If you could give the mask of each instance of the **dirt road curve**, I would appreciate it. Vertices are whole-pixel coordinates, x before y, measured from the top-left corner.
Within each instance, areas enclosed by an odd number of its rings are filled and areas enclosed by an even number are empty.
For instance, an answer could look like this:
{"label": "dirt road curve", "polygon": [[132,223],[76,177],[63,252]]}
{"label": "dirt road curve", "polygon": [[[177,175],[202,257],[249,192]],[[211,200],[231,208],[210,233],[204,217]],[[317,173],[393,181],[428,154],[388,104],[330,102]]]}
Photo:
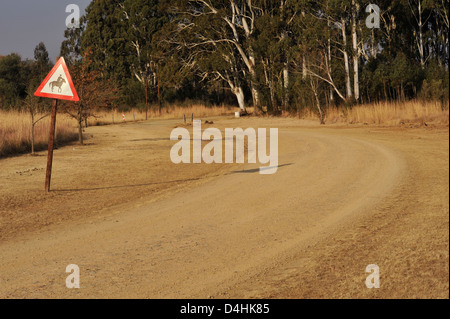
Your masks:
{"label": "dirt road curve", "polygon": [[[449,167],[448,128],[396,130],[376,128],[343,128],[307,126],[295,120],[269,119],[215,120],[214,127],[279,127],[279,169],[275,175],[260,175],[257,164],[210,165],[204,164],[177,165],[170,163],[169,152],[173,143],[167,139],[176,122],[168,121],[90,128],[85,133],[93,135],[86,147],[70,146],[56,150],[52,194],[42,195],[45,158],[25,156],[0,160],[1,195],[0,298],[343,298],[449,298]],[[69,264],[78,264],[81,272],[81,289],[67,289],[65,268]],[[365,267],[370,264],[378,264],[381,276],[379,289],[367,289]]]}

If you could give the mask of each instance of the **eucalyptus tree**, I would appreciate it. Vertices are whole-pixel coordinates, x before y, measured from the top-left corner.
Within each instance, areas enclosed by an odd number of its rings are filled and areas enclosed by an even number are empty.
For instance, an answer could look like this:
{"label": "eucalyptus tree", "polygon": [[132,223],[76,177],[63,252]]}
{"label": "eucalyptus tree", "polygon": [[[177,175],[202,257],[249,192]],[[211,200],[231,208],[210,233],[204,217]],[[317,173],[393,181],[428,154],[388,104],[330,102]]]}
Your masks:
{"label": "eucalyptus tree", "polygon": [[268,97],[266,103],[269,112],[276,113],[280,111],[279,107],[286,111],[288,110],[290,101],[291,57],[296,49],[295,45],[298,41],[293,30],[295,17],[300,14],[296,9],[293,1],[287,0],[279,1],[255,1],[256,6],[259,10],[255,24],[256,34],[252,43],[256,53],[256,68],[259,73],[259,85],[263,94]]}
{"label": "eucalyptus tree", "polygon": [[[346,27],[346,21],[343,14],[337,15],[337,10],[326,2],[301,1],[299,9],[303,12],[297,16],[294,22],[294,33],[298,40],[298,51],[295,56],[294,65],[297,72],[302,72],[302,78],[309,87],[312,82],[307,77],[314,77],[321,81],[326,83],[343,101],[347,101],[352,95],[350,76],[350,67],[348,49],[347,36]],[[339,76],[341,73],[345,76]],[[345,93],[343,90],[345,86]]]}
{"label": "eucalyptus tree", "polygon": [[[144,99],[144,92],[151,90],[145,101],[155,96],[156,87],[162,87],[166,100],[179,101],[194,98],[207,98],[212,96],[222,89],[226,86],[236,99],[243,113],[250,100],[259,112],[267,105],[267,111],[274,114],[296,109],[290,105],[293,101],[314,106],[323,119],[326,114],[325,105],[332,103],[336,105],[384,99],[405,99],[419,96],[422,89],[429,92],[422,96],[443,96],[434,92],[448,87],[448,10],[448,0],[402,0],[396,1],[380,0],[376,3],[380,10],[380,28],[368,28],[365,23],[369,0],[144,0],[93,0],[88,8],[80,29],[66,31],[66,39],[61,48],[62,55],[77,63],[85,51],[92,50],[92,70],[102,70],[101,79],[113,79],[121,85],[123,100],[135,105]],[[0,91],[6,92],[7,79],[0,76]]]}
{"label": "eucalyptus tree", "polygon": [[118,3],[126,30],[127,37],[126,39],[127,47],[130,53],[129,60],[132,75],[143,85],[145,91],[146,115],[147,119],[148,103],[148,90],[150,83],[154,86],[159,86],[159,62],[162,58],[155,49],[154,36],[163,26],[167,18],[162,11],[160,1],[156,0],[126,0],[122,3]]}
{"label": "eucalyptus tree", "polygon": [[197,69],[202,75],[202,79],[211,78],[217,80],[222,80],[226,82],[237,99],[241,110],[245,111],[245,101],[244,84],[246,83],[250,88],[256,112],[260,111],[260,94],[257,83],[256,62],[253,44],[255,37],[255,24],[260,12],[252,0],[189,0],[185,1],[177,1],[173,8],[172,13],[176,18],[172,21],[173,25],[170,40],[180,51],[182,47],[189,49],[190,53],[185,61],[185,67]]}

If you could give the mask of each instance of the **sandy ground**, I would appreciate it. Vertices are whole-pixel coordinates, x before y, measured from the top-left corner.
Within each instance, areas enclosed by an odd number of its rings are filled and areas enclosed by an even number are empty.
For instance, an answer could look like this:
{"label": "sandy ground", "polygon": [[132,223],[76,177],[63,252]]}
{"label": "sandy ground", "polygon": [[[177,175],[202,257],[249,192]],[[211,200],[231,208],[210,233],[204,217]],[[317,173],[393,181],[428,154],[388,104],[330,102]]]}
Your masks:
{"label": "sandy ground", "polygon": [[[449,298],[449,128],[424,128],[397,129],[374,127],[322,127],[293,119],[238,119],[216,118],[212,127],[279,127],[279,168],[275,175],[259,175],[258,164],[172,164],[168,155],[174,142],[169,140],[170,132],[179,121],[170,120],[87,128],[87,146],[71,145],[55,151],[51,194],[44,193],[46,151],[36,155],[0,159],[0,298]],[[67,289],[65,285],[68,264],[76,264],[80,267],[81,289]],[[380,267],[380,289],[368,289],[365,284],[369,263]]]}

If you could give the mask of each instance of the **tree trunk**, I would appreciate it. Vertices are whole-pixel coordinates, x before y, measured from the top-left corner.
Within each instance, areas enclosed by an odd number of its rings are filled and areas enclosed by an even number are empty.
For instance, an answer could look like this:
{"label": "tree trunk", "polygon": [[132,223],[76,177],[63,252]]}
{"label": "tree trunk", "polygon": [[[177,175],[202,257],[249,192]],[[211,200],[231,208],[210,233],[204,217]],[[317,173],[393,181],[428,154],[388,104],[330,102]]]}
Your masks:
{"label": "tree trunk", "polygon": [[82,146],[84,142],[83,140],[82,127],[82,119],[80,118],[78,122],[78,128],[79,142]]}
{"label": "tree trunk", "polygon": [[35,135],[34,133],[35,125],[34,121],[33,121],[31,129],[31,154],[34,155],[35,153],[34,142],[35,138],[34,135]]}
{"label": "tree trunk", "polygon": [[423,30],[422,13],[421,0],[419,0],[418,2],[418,6],[419,24],[419,45],[420,63],[423,70],[425,66],[424,55],[423,36]]}
{"label": "tree trunk", "polygon": [[81,103],[78,110],[78,120],[77,118],[78,126],[78,134],[79,142],[82,146],[84,141],[83,142],[82,125],[82,108],[83,110]]}
{"label": "tree trunk", "polygon": [[160,86],[160,77],[159,68],[159,64],[157,64],[157,89],[158,99],[159,115],[161,116],[162,109],[161,107],[161,103]]}
{"label": "tree trunk", "polygon": [[306,80],[308,71],[307,73],[306,60],[306,54],[304,53],[302,57],[302,79],[305,80]]}
{"label": "tree trunk", "polygon": [[248,57],[249,63],[248,67],[251,77],[251,89],[254,107],[254,113],[257,114],[261,113],[261,108],[260,97],[259,92],[257,86],[257,79],[255,67],[256,64],[254,56],[253,48],[251,46],[248,51],[249,51]]}
{"label": "tree trunk", "polygon": [[270,90],[270,95],[271,99],[272,111],[274,114],[278,114],[278,107],[275,95],[275,88],[273,70],[273,66],[272,68],[270,82],[270,86],[269,84]]}
{"label": "tree trunk", "polygon": [[[331,47],[331,42],[330,35],[328,35],[327,44],[327,50],[328,58],[327,56],[328,62],[328,67],[331,74],[332,67],[331,64],[332,64]],[[331,84],[329,87],[329,104],[333,103],[334,101],[334,90]],[[327,19],[327,23],[328,29],[329,31],[331,28],[331,23],[329,19]]]}
{"label": "tree trunk", "polygon": [[283,69],[284,93],[284,110],[287,111],[289,106],[289,67],[288,69],[289,64],[287,60],[287,58]]}
{"label": "tree trunk", "polygon": [[148,120],[148,77],[146,77],[145,82],[145,108],[146,116],[146,120]]}
{"label": "tree trunk", "polygon": [[35,129],[34,114],[30,107],[31,121],[31,154],[34,155],[34,127]]}
{"label": "tree trunk", "polygon": [[233,87],[232,89],[232,93],[235,94],[236,97],[238,102],[239,107],[241,110],[241,112],[246,113],[245,98],[244,93],[241,87]]}
{"label": "tree trunk", "polygon": [[352,2],[353,6],[352,7],[352,35],[353,53],[353,57],[354,79],[354,92],[355,100],[358,101],[360,96],[359,89],[359,51],[357,39],[357,21],[356,23],[358,6],[354,0]]}
{"label": "tree trunk", "polygon": [[270,77],[269,74],[269,67],[270,63],[267,57],[264,61],[263,59],[262,62],[264,73],[266,86],[269,88],[270,96],[270,103],[268,106],[267,112],[276,114],[277,112],[277,108],[275,96],[274,82],[273,79],[273,67],[270,67],[271,71],[270,72]]}
{"label": "tree trunk", "polygon": [[251,89],[253,102],[254,108],[254,112],[257,114],[259,114],[261,110],[260,107],[260,101],[259,92],[256,87],[255,81],[251,81]]}
{"label": "tree trunk", "polygon": [[318,108],[320,123],[322,125],[326,124],[325,123],[324,113],[323,112],[320,104],[320,100],[318,96],[317,91],[314,91],[314,93],[316,104],[317,110]]}
{"label": "tree trunk", "polygon": [[375,36],[374,29],[372,29],[371,34],[371,50],[372,56],[375,60],[377,57],[377,50],[375,46]]}
{"label": "tree trunk", "polygon": [[325,124],[325,118],[324,113],[320,104],[320,102],[318,90],[318,83],[315,81],[319,81],[316,79],[312,79],[314,78],[310,77],[310,86],[314,96],[316,106],[319,113],[320,124],[323,125]]}
{"label": "tree trunk", "polygon": [[352,97],[352,93],[350,77],[349,64],[349,60],[347,50],[347,40],[345,24],[345,20],[343,18],[341,21],[342,26],[341,31],[342,29],[343,43],[343,53],[344,57],[345,73],[346,85],[347,99],[350,99]]}

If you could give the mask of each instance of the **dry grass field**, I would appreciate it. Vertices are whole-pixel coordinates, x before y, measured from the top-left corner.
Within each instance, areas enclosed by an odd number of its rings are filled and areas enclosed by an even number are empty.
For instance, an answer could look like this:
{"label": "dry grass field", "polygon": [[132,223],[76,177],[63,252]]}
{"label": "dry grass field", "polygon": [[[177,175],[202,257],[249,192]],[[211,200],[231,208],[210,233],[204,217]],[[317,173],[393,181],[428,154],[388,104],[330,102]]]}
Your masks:
{"label": "dry grass field", "polygon": [[[0,110],[0,158],[5,156],[23,153],[31,151],[31,117],[29,113],[13,111],[7,112]],[[67,116],[63,115],[59,115],[57,119],[56,132],[56,145],[63,145],[69,142],[77,140],[77,136],[74,121]],[[35,125],[35,150],[42,150],[47,147],[50,124],[50,117],[46,117]]]}
{"label": "dry grass field", "polygon": [[[229,115],[233,114],[237,109],[230,106],[214,106],[208,107],[204,105],[194,105],[185,107],[181,107],[173,105],[169,106],[163,108],[160,115],[156,106],[152,105],[149,109],[147,115],[148,119],[183,119],[185,115],[187,120],[190,120],[192,115],[197,118],[214,116]],[[116,110],[114,111],[103,111],[97,112],[95,118],[89,118],[88,125],[92,126],[99,125],[114,124],[126,122],[141,121],[146,120],[146,115],[144,110],[133,110],[122,112]],[[123,119],[123,115],[125,115],[125,122]]]}
{"label": "dry grass field", "polygon": [[[445,107],[439,102],[407,101],[409,102],[387,102],[359,105],[352,108],[331,108],[326,111],[326,120],[328,124],[370,124],[392,126],[400,126],[413,123],[426,124],[431,123],[439,125],[449,125],[449,114],[448,101]],[[314,114],[308,113],[305,117],[314,118]]]}
{"label": "dry grass field", "polygon": [[[0,157],[30,152],[31,148],[31,119],[30,114],[26,112],[10,111],[8,112],[0,110]],[[161,116],[154,107],[149,109],[148,116],[149,119],[182,119],[185,115],[189,122],[192,114],[197,117],[228,115],[233,114],[234,110],[232,107],[223,106],[207,107],[203,105],[194,105],[189,107],[182,107],[170,106],[163,109]],[[136,110],[132,110],[125,112],[116,111],[100,111],[95,113],[95,117],[88,118],[88,126],[92,126],[116,124],[141,121],[145,120],[145,112]],[[67,115],[60,112],[57,117],[56,139],[57,145],[63,145],[77,140],[77,136],[76,121]],[[36,150],[44,150],[47,146],[50,123],[50,116],[35,124],[35,146]],[[125,122],[123,119],[123,113],[125,116]],[[36,116],[38,119],[42,114]]]}
{"label": "dry grass field", "polygon": [[[449,113],[448,106],[443,108],[440,102],[427,102],[411,101],[400,103],[381,103],[356,106],[350,109],[342,108],[334,108],[328,109],[326,118],[327,124],[363,124],[393,126],[400,126],[413,123],[423,125],[433,124],[438,125],[449,125]],[[0,157],[28,152],[31,150],[31,120],[29,113],[16,111],[6,112],[0,110]],[[161,115],[155,106],[150,107],[147,115],[149,119],[183,119],[185,115],[188,122],[193,114],[195,118],[229,115],[233,115],[237,109],[230,106],[218,106],[208,107],[204,105],[194,105],[187,107],[180,107],[173,105],[162,109]],[[122,112],[116,111],[100,111],[95,113],[95,117],[88,118],[88,126],[93,126],[135,122],[145,120],[146,116],[145,112],[141,110],[133,110]],[[76,122],[65,114],[59,114],[57,121],[57,143],[61,145],[77,140],[76,129]],[[47,117],[35,126],[35,145],[37,150],[42,150],[46,148],[47,144],[50,119]],[[309,110],[300,116],[305,119],[317,120],[317,116]],[[252,113],[253,108],[247,110]]]}

